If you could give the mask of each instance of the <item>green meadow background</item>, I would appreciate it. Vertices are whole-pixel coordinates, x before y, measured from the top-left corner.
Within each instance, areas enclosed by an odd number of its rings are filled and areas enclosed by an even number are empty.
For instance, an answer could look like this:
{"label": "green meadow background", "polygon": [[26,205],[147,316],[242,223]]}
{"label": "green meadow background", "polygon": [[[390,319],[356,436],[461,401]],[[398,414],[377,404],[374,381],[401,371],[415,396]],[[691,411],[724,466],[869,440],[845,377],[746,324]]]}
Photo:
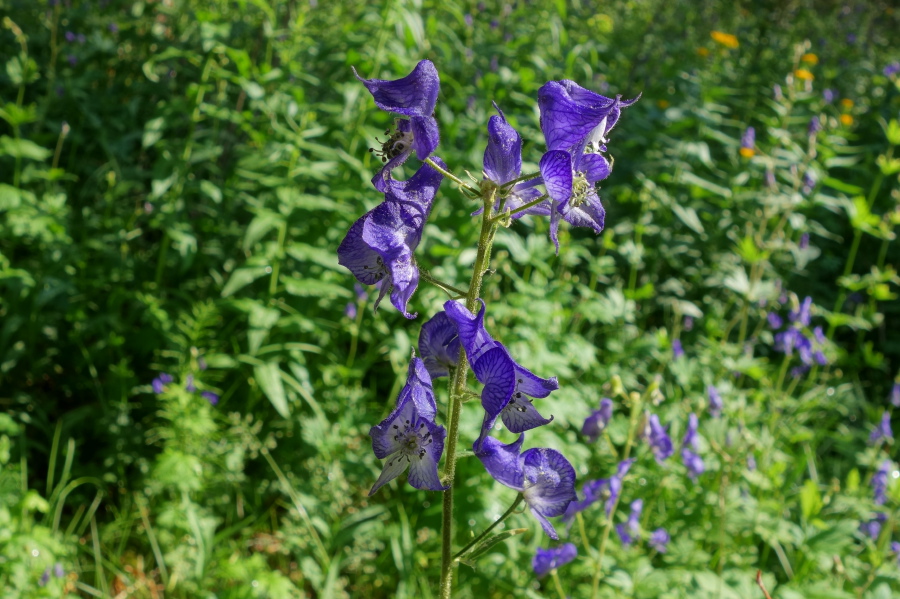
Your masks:
{"label": "green meadow background", "polygon": [[[758,569],[772,599],[888,599],[900,592],[897,464],[892,464],[887,504],[874,504],[870,480],[884,460],[898,457],[893,438],[868,444],[900,371],[897,228],[900,223],[900,75],[884,69],[900,58],[900,10],[891,1],[677,1],[543,2],[225,0],[0,0],[0,469],[0,594],[4,597],[434,598],[439,569],[440,496],[398,482],[366,497],[381,468],[367,434],[393,407],[420,326],[446,298],[423,282],[409,306],[420,318],[410,322],[386,304],[373,314],[373,292],[358,298],[351,274],[337,264],[336,248],[352,222],[382,199],[368,181],[380,163],[366,151],[392,122],[351,73],[394,80],[428,57],[441,72],[439,156],[457,173],[478,177],[494,100],[523,137],[526,168],[534,170],[544,149],[535,92],[548,80],[570,79],[601,94],[643,98],[625,111],[608,144],[616,166],[600,191],[608,214],[603,234],[562,226],[560,255],[553,252],[546,220],[527,217],[499,233],[484,292],[493,332],[536,374],[559,377],[561,388],[539,406],[556,420],[529,435],[529,444],[565,452],[582,481],[610,476],[628,432],[627,394],[644,394],[672,433],[677,455],[660,466],[641,443],[621,501],[644,498],[644,533],[665,526],[673,539],[666,554],[610,536],[598,596],[646,598],[764,598],[754,580]],[[535,548],[554,546],[526,512],[507,522],[530,530],[459,569],[457,597],[558,597],[556,585],[530,571]],[[417,254],[418,263],[447,282],[464,285],[474,258],[476,207],[445,180]],[[499,516],[515,497],[466,457],[457,477],[457,548]],[[801,373],[799,357],[776,352],[767,313],[786,315],[809,295],[814,325],[823,327],[829,364]],[[589,598],[597,550],[608,524],[597,505],[562,540],[577,544],[580,558],[558,571],[564,595]],[[699,413],[706,474],[691,482],[677,453],[688,412]],[[582,421],[605,395],[617,399],[608,438],[589,446],[580,432]],[[481,422],[477,402],[464,406],[461,447],[468,448]],[[716,385],[726,405],[721,419],[707,413],[707,385]],[[753,156],[738,151],[747,126],[757,131]],[[875,538],[859,531],[878,511],[885,519]],[[162,371],[175,378],[160,395],[150,385]],[[443,381],[436,382],[440,412],[447,400]],[[823,127],[812,140],[807,127],[814,116]],[[213,406],[200,391],[221,396]]]}

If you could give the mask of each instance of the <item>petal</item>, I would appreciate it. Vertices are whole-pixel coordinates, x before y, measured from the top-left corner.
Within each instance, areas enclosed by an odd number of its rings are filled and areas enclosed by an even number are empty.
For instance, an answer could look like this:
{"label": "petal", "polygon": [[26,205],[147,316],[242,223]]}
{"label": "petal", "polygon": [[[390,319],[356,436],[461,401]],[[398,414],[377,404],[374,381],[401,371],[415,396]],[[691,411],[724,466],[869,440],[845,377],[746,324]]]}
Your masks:
{"label": "petal", "polygon": [[439,144],[440,138],[439,130],[437,122],[435,118],[430,115],[426,117],[412,117],[411,122],[413,134],[412,148],[416,153],[417,158],[422,161],[429,157],[435,150]]}
{"label": "petal", "polygon": [[431,116],[435,107],[440,85],[438,73],[433,63],[427,60],[421,60],[409,75],[397,80],[362,79],[353,68],[354,76],[363,83],[373,96],[376,104],[380,109],[408,116]]}
{"label": "petal", "polygon": [[[507,197],[505,207],[511,210],[515,210],[528,203],[538,199],[542,194],[540,190],[533,188],[519,189],[518,184]],[[518,219],[526,215],[549,216],[550,212],[551,201],[549,198],[544,201],[539,203],[513,215],[512,219]]]}
{"label": "petal", "polygon": [[432,379],[449,375],[449,366],[456,366],[458,359],[460,343],[455,324],[444,311],[440,311],[423,325],[420,331],[418,343],[418,348],[426,368]]}
{"label": "petal", "polygon": [[385,201],[373,210],[371,217],[363,225],[362,240],[380,255],[391,277],[391,303],[407,318],[415,318],[415,314],[408,313],[407,308],[408,301],[418,284],[418,270],[413,261],[412,252],[418,244],[420,234],[416,234],[417,229],[404,224],[404,208],[398,202]]}
{"label": "petal", "polygon": [[372,285],[384,278],[385,272],[378,265],[379,254],[363,240],[362,235],[365,223],[372,213],[371,210],[353,224],[338,248],[338,262],[352,273],[361,284]]}
{"label": "petal", "polygon": [[499,344],[484,353],[472,366],[473,371],[477,379],[485,385],[481,395],[483,407],[490,417],[495,417],[505,408],[513,394],[516,384],[515,364],[504,347]]}
{"label": "petal", "polygon": [[483,160],[483,169],[486,177],[499,184],[503,184],[518,177],[521,171],[521,156],[522,142],[521,138],[514,128],[508,124],[502,112],[497,108],[499,115],[492,116],[488,123],[488,131],[489,137]]}
{"label": "petal", "polygon": [[380,423],[372,427],[369,432],[372,442],[373,451],[377,458],[383,459],[394,453],[399,452],[402,448],[397,438],[401,431],[405,431],[408,426],[406,423],[414,421],[417,417],[415,403],[407,401],[398,401],[398,406]]}
{"label": "petal", "polygon": [[405,470],[409,464],[407,457],[399,453],[392,456],[384,465],[382,472],[370,491],[368,495],[371,496],[384,485],[396,478]]}
{"label": "petal", "polygon": [[518,491],[523,491],[524,474],[520,457],[520,450],[525,437],[523,433],[516,441],[506,446],[492,437],[486,437],[480,448],[476,450],[476,455],[481,461],[490,475],[497,481],[506,486]]}
{"label": "petal", "polygon": [[605,210],[595,190],[590,190],[577,207],[573,206],[571,202],[559,205],[559,213],[565,221],[576,227],[588,227],[592,229],[598,234],[603,230],[605,222]]}
{"label": "petal", "polygon": [[460,302],[449,300],[444,304],[445,312],[456,325],[460,339],[470,363],[474,364],[484,352],[493,347],[496,343],[487,332],[484,326],[485,305],[483,300],[478,299],[481,305],[478,314],[474,315]]}
{"label": "petal", "polygon": [[526,488],[523,493],[527,502],[532,509],[547,517],[558,516],[564,514],[569,503],[577,499],[574,487],[576,475],[574,469],[565,457],[558,451],[547,448],[533,448],[521,454]]}
{"label": "petal", "polygon": [[587,154],[582,157],[579,168],[585,175],[588,182],[592,184],[605,179],[611,174],[611,166],[608,160],[603,156],[599,154]]}
{"label": "petal", "polygon": [[[385,192],[385,199],[399,203],[403,208],[403,221],[406,225],[417,229],[421,236],[421,231],[430,213],[434,198],[443,179],[443,175],[428,164],[423,164],[407,181],[400,181],[391,179]],[[435,155],[432,159],[439,167],[446,169],[445,163]]]}
{"label": "petal", "polygon": [[521,392],[530,397],[535,398],[545,398],[553,391],[559,389],[559,384],[556,377],[552,377],[545,379],[537,376],[527,369],[517,364],[516,365],[516,391]]}
{"label": "petal", "polygon": [[411,400],[415,406],[418,417],[433,421],[437,413],[435,398],[431,378],[423,361],[416,357],[412,357],[409,367],[407,380],[398,397],[398,406],[407,401]]}
{"label": "petal", "polygon": [[535,507],[529,506],[532,514],[538,521],[545,532],[551,539],[558,540],[559,538],[553,526],[545,516],[537,509]]}
{"label": "petal", "polygon": [[551,150],[544,154],[540,160],[539,167],[548,194],[555,203],[562,204],[568,202],[571,197],[574,178],[571,155],[567,152],[559,150]]}
{"label": "petal", "polygon": [[446,434],[445,428],[427,422],[433,441],[421,455],[412,455],[411,457],[408,481],[410,485],[418,489],[441,491],[450,488],[442,485],[438,472],[438,462],[443,449],[444,438]]}
{"label": "petal", "polygon": [[552,421],[553,417],[547,419],[543,418],[533,405],[531,401],[525,397],[511,399],[501,413],[501,418],[504,424],[510,432],[517,433],[521,433],[544,425]]}

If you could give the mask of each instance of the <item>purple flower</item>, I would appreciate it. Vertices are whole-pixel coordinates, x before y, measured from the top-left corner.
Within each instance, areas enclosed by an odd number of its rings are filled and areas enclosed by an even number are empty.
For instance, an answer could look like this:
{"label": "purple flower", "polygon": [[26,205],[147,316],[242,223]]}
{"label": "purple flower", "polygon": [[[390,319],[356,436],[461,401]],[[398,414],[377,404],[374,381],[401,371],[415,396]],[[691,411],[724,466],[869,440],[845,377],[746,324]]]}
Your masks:
{"label": "purple flower", "polygon": [[533,448],[519,453],[525,436],[523,432],[516,441],[508,445],[503,445],[500,441],[488,436],[479,447],[474,444],[475,453],[491,476],[500,483],[522,493],[531,513],[537,519],[548,536],[555,540],[559,539],[557,533],[547,518],[563,515],[570,503],[577,498],[574,490],[575,470],[562,454],[555,450],[546,448]]}
{"label": "purple flower", "polygon": [[880,424],[870,433],[869,443],[873,445],[884,439],[893,442],[893,435],[891,427],[891,418],[889,412],[884,412]]}
{"label": "purple flower", "polygon": [[589,443],[594,443],[606,428],[612,416],[613,403],[611,399],[602,397],[599,409],[591,413],[585,420],[582,429],[582,434],[586,436]]}
{"label": "purple flower", "polygon": [[49,582],[50,578],[51,571],[50,567],[47,567],[42,574],[38,582],[39,587],[44,587]]}
{"label": "purple flower", "polygon": [[900,407],[900,383],[894,383],[891,392],[890,397],[890,403],[896,407]]}
{"label": "purple flower", "polygon": [[816,182],[815,174],[812,170],[808,170],[804,173],[803,180],[803,186],[802,190],[804,194],[809,194],[815,186]]}
{"label": "purple flower", "polygon": [[872,482],[874,500],[875,504],[880,505],[884,504],[888,498],[886,494],[888,485],[890,471],[892,467],[891,460],[884,460],[879,468],[873,477]]}
{"label": "purple flower", "polygon": [[[504,209],[514,210],[540,197],[542,193],[534,186],[542,182],[540,177],[524,182],[519,182],[507,191],[502,190],[503,185],[520,177],[522,162],[521,157],[522,141],[520,136],[513,127],[509,125],[499,107],[494,102],[494,108],[500,113],[491,117],[488,124],[488,143],[484,153],[483,170],[485,177],[502,187],[497,196],[496,206],[499,207],[502,200]],[[546,216],[550,216],[550,201],[548,200],[512,216],[515,220],[527,214]],[[472,214],[481,214],[482,208]]]}
{"label": "purple flower", "polygon": [[674,339],[672,343],[673,358],[677,360],[685,355],[682,345],[681,341],[678,339]]}
{"label": "purple flower", "polygon": [[604,228],[605,212],[594,185],[609,176],[612,167],[607,159],[598,153],[606,151],[607,136],[620,117],[621,109],[635,103],[639,97],[622,102],[620,95],[613,99],[594,93],[568,80],[549,82],[540,88],[538,95],[541,127],[549,150],[540,160],[540,170],[551,202],[550,235],[558,253],[558,228],[560,218],[577,227],[589,227],[599,234]]}
{"label": "purple flower", "polygon": [[688,475],[692,480],[696,481],[697,477],[705,471],[705,465],[702,458],[695,452],[698,448],[697,432],[698,424],[698,420],[696,414],[690,413],[689,419],[681,450],[681,456],[684,464],[688,471]]}
{"label": "purple flower", "polygon": [[[391,302],[406,318],[413,319],[417,315],[407,312],[407,303],[418,285],[419,273],[412,256],[420,241],[425,223],[430,213],[434,197],[443,178],[441,174],[425,164],[409,180],[403,182],[390,180],[384,201],[355,222],[338,248],[338,262],[350,270],[358,281],[366,285],[380,284],[380,294],[374,305],[376,310],[384,295],[390,292]],[[434,161],[444,167],[439,158],[435,157]]]}
{"label": "purple flower", "polygon": [[119,29],[118,25],[115,23],[110,23],[108,26],[108,30],[112,33],[116,33],[120,30]]}
{"label": "purple flower", "polygon": [[473,315],[460,303],[450,300],[444,304],[445,312],[456,325],[460,340],[476,377],[484,386],[481,397],[485,413],[481,433],[476,443],[476,451],[499,416],[508,430],[514,433],[520,433],[549,423],[553,418],[544,419],[532,404],[532,398],[544,398],[559,387],[556,377],[540,378],[514,361],[504,345],[494,340],[487,332],[484,326],[485,304],[480,300],[481,306],[477,315]]}
{"label": "purple flower", "polygon": [[798,310],[792,311],[789,316],[789,320],[793,323],[798,323],[802,326],[809,326],[810,322],[810,311],[812,303],[812,297],[807,296]]}
{"label": "purple flower", "polygon": [[776,101],[781,101],[784,99],[782,89],[780,85],[776,83],[773,87],[773,96]]}
{"label": "purple flower", "polygon": [[821,125],[818,116],[813,116],[810,121],[808,127],[808,136],[815,136],[821,129]]}
{"label": "purple flower", "polygon": [[379,424],[372,427],[369,433],[375,455],[380,459],[388,458],[379,477],[370,491],[369,496],[409,468],[408,483],[415,488],[439,491],[449,488],[442,485],[438,473],[438,462],[443,451],[446,430],[441,426],[435,424],[436,406],[431,379],[421,359],[413,357],[410,363],[407,382],[399,394],[396,407],[392,413]]}
{"label": "purple flower", "polygon": [[809,245],[809,241],[810,237],[808,232],[804,232],[801,236],[798,245],[799,249],[806,249]]}
{"label": "purple flower", "polygon": [[683,324],[684,330],[689,332],[693,329],[694,323],[694,318],[690,316],[685,316],[684,319]]}
{"label": "purple flower", "polygon": [[883,522],[887,521],[887,516],[885,513],[877,512],[874,518],[868,521],[862,522],[860,524],[859,530],[866,536],[867,536],[873,540],[877,540],[880,534]]}
{"label": "purple flower", "polygon": [[449,375],[449,370],[457,365],[460,343],[455,324],[445,312],[440,311],[422,326],[418,341],[418,348],[426,368],[433,379]]}
{"label": "purple flower", "polygon": [[644,436],[649,444],[657,462],[661,463],[673,454],[674,450],[671,440],[667,432],[667,427],[662,426],[657,415],[652,413],[648,419],[647,425],[645,429]]}
{"label": "purple flower", "polygon": [[695,413],[690,413],[689,416],[688,423],[683,441],[683,446],[698,450],[698,418]]}
{"label": "purple flower", "polygon": [[351,320],[355,320],[358,312],[356,303],[352,302],[348,302],[345,307],[344,312],[345,316]]}
{"label": "purple flower", "polygon": [[605,500],[604,508],[608,518],[611,514],[613,506],[616,504],[621,493],[624,478],[631,466],[635,462],[635,458],[621,461],[618,465],[616,474],[608,479],[598,479],[585,482],[582,488],[583,499],[571,501],[563,518],[567,522],[574,518],[577,513],[583,511],[599,500]]}
{"label": "purple flower", "polygon": [[466,13],[464,16],[464,20],[465,24],[469,27],[473,27],[474,21],[473,17],[470,13]]}
{"label": "purple flower", "polygon": [[630,506],[630,512],[626,523],[621,523],[616,526],[616,530],[624,546],[630,545],[639,538],[639,534],[640,528],[639,521],[643,506],[643,499],[637,499],[632,502]]}
{"label": "purple flower", "polygon": [[823,90],[823,98],[825,102],[830,104],[834,101],[836,97],[836,93],[831,89],[827,88]]}
{"label": "purple flower", "polygon": [[63,567],[60,562],[55,562],[53,569],[53,573],[56,578],[61,578],[65,577],[65,572]]}
{"label": "purple flower", "polygon": [[670,541],[670,536],[664,528],[657,528],[650,536],[648,540],[648,545],[659,553],[667,553],[667,546]]}
{"label": "purple flower", "polygon": [[220,398],[219,395],[211,391],[203,391],[200,396],[207,400],[210,404],[214,406],[218,404]]}
{"label": "purple flower", "polygon": [[724,406],[720,395],[717,389],[714,385],[708,385],[707,388],[709,412],[712,417],[716,418],[720,417],[722,411]]}
{"label": "purple flower", "polygon": [[172,376],[166,373],[161,373],[158,377],[153,379],[151,383],[154,393],[159,394],[163,393],[166,385],[170,383],[174,380]]}
{"label": "purple flower", "polygon": [[883,70],[883,74],[887,77],[891,77],[896,74],[900,73],[900,62],[895,61],[885,66]]}
{"label": "purple flower", "polygon": [[188,374],[185,381],[185,387],[186,391],[191,392],[196,391],[196,387],[194,381],[194,374]]}
{"label": "purple flower", "polygon": [[556,548],[546,549],[538,548],[532,562],[533,571],[538,578],[541,578],[552,570],[557,569],[574,560],[577,556],[577,549],[575,545],[571,543],[567,543]]}
{"label": "purple flower", "polygon": [[433,63],[422,59],[408,76],[397,80],[390,81],[375,79],[362,79],[353,68],[354,74],[366,87],[373,96],[378,108],[405,116],[410,118],[396,120],[397,129],[376,153],[385,164],[372,180],[373,185],[381,192],[387,192],[392,169],[404,163],[415,150],[418,159],[423,161],[431,155],[439,144],[439,132],[437,122],[433,115],[440,87],[438,72]]}
{"label": "purple flower", "polygon": [[749,125],[745,130],[741,138],[741,148],[747,150],[753,150],[755,145],[755,128]]}
{"label": "purple flower", "polygon": [[74,32],[70,31],[66,31],[65,36],[66,41],[72,43],[76,41],[76,35]]}
{"label": "purple flower", "polygon": [[748,470],[753,471],[757,470],[757,463],[755,457],[751,454],[747,456],[747,462],[746,460]]}

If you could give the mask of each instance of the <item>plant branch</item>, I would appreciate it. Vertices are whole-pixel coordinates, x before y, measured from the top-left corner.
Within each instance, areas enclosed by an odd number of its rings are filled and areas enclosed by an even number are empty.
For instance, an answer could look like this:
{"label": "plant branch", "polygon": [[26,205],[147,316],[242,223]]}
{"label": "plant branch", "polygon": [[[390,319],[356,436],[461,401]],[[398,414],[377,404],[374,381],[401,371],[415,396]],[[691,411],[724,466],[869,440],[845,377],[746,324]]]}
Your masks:
{"label": "plant branch", "polygon": [[453,560],[458,560],[479,543],[497,526],[513,513],[522,501],[523,501],[524,497],[520,492],[511,506],[501,516],[479,535],[453,556]]}
{"label": "plant branch", "polygon": [[549,195],[545,194],[544,195],[515,209],[500,213],[491,220],[498,221],[505,219],[522,212],[541,203],[547,199]]}
{"label": "plant branch", "polygon": [[446,292],[452,297],[454,295],[448,292],[453,292],[459,297],[467,297],[467,292],[451,285],[445,283],[435,278],[427,271],[420,267],[419,270],[420,277],[424,280],[436,286]]}
{"label": "plant branch", "polygon": [[430,158],[426,158],[424,162],[440,173],[445,177],[456,183],[462,187],[477,193],[478,191],[456,176],[449,171],[441,167]]}

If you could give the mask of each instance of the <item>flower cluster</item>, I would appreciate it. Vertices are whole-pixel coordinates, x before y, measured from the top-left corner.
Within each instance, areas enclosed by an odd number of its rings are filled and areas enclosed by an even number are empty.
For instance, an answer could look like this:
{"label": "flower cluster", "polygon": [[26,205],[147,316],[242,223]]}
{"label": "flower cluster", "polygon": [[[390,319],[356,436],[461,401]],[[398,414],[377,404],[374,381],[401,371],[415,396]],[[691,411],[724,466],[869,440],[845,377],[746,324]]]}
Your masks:
{"label": "flower cluster", "polygon": [[[151,381],[151,388],[155,394],[160,395],[164,393],[170,384],[174,382],[174,378],[168,373],[163,372]],[[200,393],[201,397],[205,399],[212,405],[218,404],[220,398],[218,394],[210,390],[205,390]],[[197,388],[195,383],[193,374],[188,374],[185,378],[184,388],[187,392],[192,393],[196,392]],[[205,362],[200,359],[201,369],[205,367]]]}
{"label": "flower cluster", "polygon": [[[828,360],[824,352],[827,341],[822,328],[817,326],[810,331],[812,298],[807,296],[800,305],[789,313],[787,327],[775,334],[775,349],[790,357],[796,350],[803,364],[792,371],[794,377],[804,373],[813,364],[826,365]],[[768,312],[767,319],[769,326],[774,330],[778,331],[784,324],[784,320],[776,312]]]}

